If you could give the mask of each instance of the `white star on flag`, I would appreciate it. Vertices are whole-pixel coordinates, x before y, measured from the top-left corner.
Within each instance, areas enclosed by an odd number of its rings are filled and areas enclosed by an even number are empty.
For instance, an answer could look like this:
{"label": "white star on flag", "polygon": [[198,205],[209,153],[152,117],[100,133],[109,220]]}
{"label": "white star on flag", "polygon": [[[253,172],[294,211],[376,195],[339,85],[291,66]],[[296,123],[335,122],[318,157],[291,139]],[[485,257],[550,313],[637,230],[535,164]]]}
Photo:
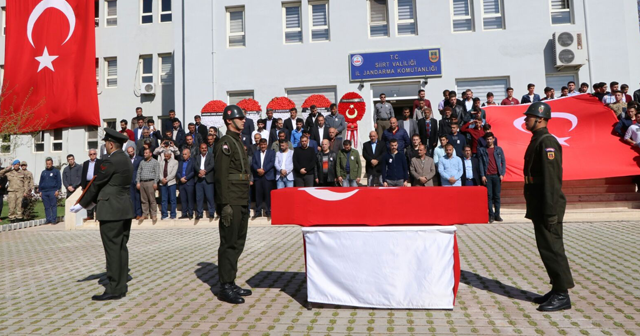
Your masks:
{"label": "white star on flag", "polygon": [[43,55],[38,57],[35,57],[36,60],[40,62],[38,70],[39,73],[43,68],[47,67],[53,71],[55,71],[52,64],[53,61],[59,57],[57,56],[50,56],[46,47],[44,49]]}

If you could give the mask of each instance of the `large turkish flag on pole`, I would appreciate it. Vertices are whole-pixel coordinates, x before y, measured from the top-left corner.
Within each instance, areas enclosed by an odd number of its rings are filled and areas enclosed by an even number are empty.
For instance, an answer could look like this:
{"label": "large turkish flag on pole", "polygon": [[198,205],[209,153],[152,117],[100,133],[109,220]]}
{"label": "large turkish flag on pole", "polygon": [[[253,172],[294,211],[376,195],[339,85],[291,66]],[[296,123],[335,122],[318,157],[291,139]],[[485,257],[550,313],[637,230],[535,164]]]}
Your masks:
{"label": "large turkish flag on pole", "polygon": [[[552,111],[552,118],[548,125],[549,130],[558,140],[562,146],[563,160],[563,180],[577,180],[636,175],[640,174],[638,162],[638,153],[630,146],[621,142],[619,137],[612,135],[612,128],[618,120],[612,111],[591,95],[584,94],[576,96],[547,101]],[[505,181],[524,181],[523,173],[524,155],[532,135],[524,126],[524,113],[530,104],[508,106],[496,106],[486,107],[487,121],[492,127],[492,131],[498,139],[498,145],[504,150],[506,161],[506,172]]]}
{"label": "large turkish flag on pole", "polygon": [[100,126],[100,121],[95,78],[95,46],[94,1],[80,0],[7,0],[4,90],[0,114],[0,120],[4,126],[11,125],[16,127],[11,132],[19,133],[78,126]]}

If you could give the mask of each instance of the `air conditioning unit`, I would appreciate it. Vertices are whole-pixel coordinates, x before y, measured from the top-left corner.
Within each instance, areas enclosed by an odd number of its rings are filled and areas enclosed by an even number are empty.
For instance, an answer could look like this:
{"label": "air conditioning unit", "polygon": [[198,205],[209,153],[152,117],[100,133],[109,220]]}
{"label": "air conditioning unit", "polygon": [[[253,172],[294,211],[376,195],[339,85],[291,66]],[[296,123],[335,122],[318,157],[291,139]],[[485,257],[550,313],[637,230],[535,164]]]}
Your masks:
{"label": "air conditioning unit", "polygon": [[586,39],[584,32],[563,31],[565,32],[558,32],[554,33],[554,47],[556,68],[560,69],[568,67],[575,68],[577,69],[586,64],[587,60]]}
{"label": "air conditioning unit", "polygon": [[141,94],[146,95],[154,95],[156,94],[156,90],[155,85],[154,83],[142,83],[142,87]]}

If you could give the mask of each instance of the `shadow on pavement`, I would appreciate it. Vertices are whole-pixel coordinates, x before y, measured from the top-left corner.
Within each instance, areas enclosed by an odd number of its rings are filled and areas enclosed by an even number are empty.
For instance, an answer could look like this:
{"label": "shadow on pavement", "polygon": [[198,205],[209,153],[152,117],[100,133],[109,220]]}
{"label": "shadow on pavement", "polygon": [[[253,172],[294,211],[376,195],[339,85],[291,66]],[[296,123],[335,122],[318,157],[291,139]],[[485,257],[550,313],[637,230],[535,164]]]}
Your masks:
{"label": "shadow on pavement", "polygon": [[303,272],[292,272],[270,271],[261,271],[250,278],[246,283],[253,288],[278,288],[283,292],[288,295],[301,305],[307,307],[306,282],[306,274]]}
{"label": "shadow on pavement", "polygon": [[209,286],[212,293],[217,296],[218,288],[219,288],[218,267],[217,265],[209,262],[201,262],[197,264],[200,267],[196,270],[194,272],[198,279]]}
{"label": "shadow on pavement", "polygon": [[535,297],[539,296],[539,294],[516,288],[505,284],[497,280],[487,278],[478,274],[463,270],[461,272],[460,282],[474,287],[478,289],[488,291],[495,294],[518,300],[531,302],[530,301]]}
{"label": "shadow on pavement", "polygon": [[[79,280],[76,281],[79,282],[85,282],[89,281],[98,280],[98,283],[106,288],[107,284],[109,283],[109,279],[107,277],[107,273],[105,272],[101,272],[103,273],[99,273],[90,275],[83,279]],[[131,275],[127,275],[127,282],[131,281],[133,279]]]}

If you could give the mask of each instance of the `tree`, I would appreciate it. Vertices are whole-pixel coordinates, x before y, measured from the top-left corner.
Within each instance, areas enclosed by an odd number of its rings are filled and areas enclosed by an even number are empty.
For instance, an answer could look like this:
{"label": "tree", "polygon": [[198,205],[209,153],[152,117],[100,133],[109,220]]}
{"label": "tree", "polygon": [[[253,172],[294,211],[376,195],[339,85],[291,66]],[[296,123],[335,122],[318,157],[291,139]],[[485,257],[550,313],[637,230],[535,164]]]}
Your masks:
{"label": "tree", "polygon": [[[15,154],[17,148],[33,141],[36,135],[48,125],[46,116],[36,119],[35,112],[45,105],[45,99],[41,100],[34,105],[29,104],[29,100],[34,89],[31,88],[25,98],[21,103],[16,101],[15,95],[7,110],[0,111],[0,153],[7,154]],[[8,83],[5,83],[0,94],[0,104],[7,99],[13,90],[8,88]]]}

